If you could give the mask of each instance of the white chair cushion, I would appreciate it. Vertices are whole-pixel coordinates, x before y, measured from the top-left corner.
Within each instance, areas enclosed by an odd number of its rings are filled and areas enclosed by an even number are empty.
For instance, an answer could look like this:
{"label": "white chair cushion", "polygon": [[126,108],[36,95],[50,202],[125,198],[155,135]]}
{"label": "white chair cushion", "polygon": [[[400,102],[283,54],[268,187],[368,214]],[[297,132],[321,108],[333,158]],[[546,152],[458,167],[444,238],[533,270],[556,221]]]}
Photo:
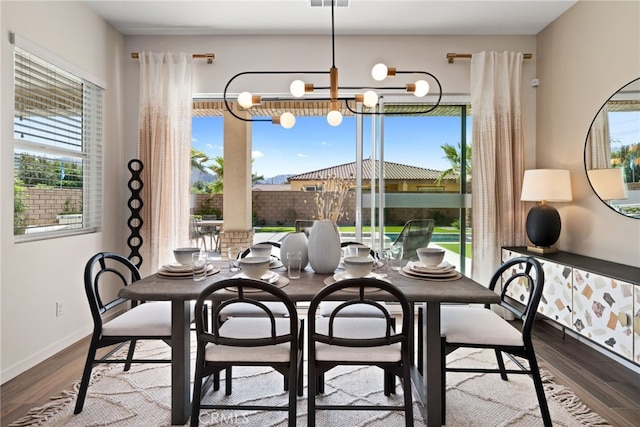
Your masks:
{"label": "white chair cushion", "polygon": [[441,333],[446,336],[446,341],[450,343],[489,344],[520,346],[524,345],[521,332],[510,324],[496,313],[489,309],[465,306],[443,306],[441,309]]}
{"label": "white chair cushion", "polygon": [[[396,343],[388,346],[366,347],[348,347],[325,344],[326,343],[316,343],[316,359],[323,361],[331,360],[356,362],[360,361],[365,362],[396,362],[401,360],[401,343]],[[334,321],[334,336],[344,338],[361,338],[359,339],[384,337],[386,329],[386,321],[383,319],[370,317],[366,318],[336,317]],[[316,319],[316,329],[318,333],[324,334],[328,334],[329,317],[320,317]]]}
{"label": "white chair cushion", "polygon": [[[339,312],[338,316],[343,317],[369,317],[384,318],[384,314],[377,308],[366,304],[356,304],[343,309]],[[329,317],[331,314],[342,302],[335,301],[323,301],[320,302],[318,311],[320,316]],[[383,301],[379,303],[387,308]]]}
{"label": "white chair cushion", "polygon": [[140,304],[129,310],[103,325],[102,332],[103,336],[171,336],[171,302],[151,302]]}
{"label": "white chair cushion", "polygon": [[[287,343],[254,347],[249,347],[218,345],[210,343],[206,345],[205,360],[215,362],[233,361],[240,362],[285,362],[289,361],[290,351],[290,345]],[[271,324],[269,319],[264,317],[237,317],[230,318],[219,328],[220,336],[238,338],[262,338],[271,336]],[[290,319],[286,318],[275,318],[276,330],[276,335],[283,335],[288,333],[290,329]]]}
{"label": "white chair cushion", "polygon": [[[235,303],[223,308],[220,312],[220,320],[225,321],[231,317],[261,317],[266,316],[265,311],[252,304],[246,303]],[[272,301],[273,302],[263,302],[263,304],[269,308],[275,317],[289,317],[289,311],[284,303]]]}

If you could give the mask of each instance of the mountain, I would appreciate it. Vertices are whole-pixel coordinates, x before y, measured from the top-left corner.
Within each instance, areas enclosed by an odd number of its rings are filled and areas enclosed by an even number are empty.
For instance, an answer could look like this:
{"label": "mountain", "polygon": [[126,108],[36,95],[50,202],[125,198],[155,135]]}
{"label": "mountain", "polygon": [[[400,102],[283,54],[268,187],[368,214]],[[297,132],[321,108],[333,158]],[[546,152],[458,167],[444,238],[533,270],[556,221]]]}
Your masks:
{"label": "mountain", "polygon": [[290,176],[293,176],[293,174],[282,174],[273,177],[267,178],[263,180],[256,181],[257,184],[284,184]]}
{"label": "mountain", "polygon": [[208,183],[215,181],[217,177],[216,175],[206,172],[201,171],[196,168],[191,168],[191,181],[192,183],[200,180],[205,182]]}

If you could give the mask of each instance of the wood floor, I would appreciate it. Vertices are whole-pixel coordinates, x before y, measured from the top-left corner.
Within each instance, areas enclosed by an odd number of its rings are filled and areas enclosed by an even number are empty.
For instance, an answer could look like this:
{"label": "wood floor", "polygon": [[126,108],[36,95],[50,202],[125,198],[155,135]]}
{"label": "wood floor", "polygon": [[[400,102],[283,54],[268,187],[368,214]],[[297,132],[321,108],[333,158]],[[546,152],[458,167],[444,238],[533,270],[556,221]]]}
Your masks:
{"label": "wood floor", "polygon": [[[611,425],[625,427],[640,426],[640,375],[568,336],[564,338],[561,331],[543,322],[537,322],[534,333],[535,345],[542,367],[555,376],[556,383],[567,386],[575,392],[582,401],[608,421]],[[80,377],[88,345],[88,338],[75,344],[1,386],[1,426],[6,426],[25,415],[30,408],[46,403],[50,397],[59,394],[62,390],[70,389],[73,383]]]}

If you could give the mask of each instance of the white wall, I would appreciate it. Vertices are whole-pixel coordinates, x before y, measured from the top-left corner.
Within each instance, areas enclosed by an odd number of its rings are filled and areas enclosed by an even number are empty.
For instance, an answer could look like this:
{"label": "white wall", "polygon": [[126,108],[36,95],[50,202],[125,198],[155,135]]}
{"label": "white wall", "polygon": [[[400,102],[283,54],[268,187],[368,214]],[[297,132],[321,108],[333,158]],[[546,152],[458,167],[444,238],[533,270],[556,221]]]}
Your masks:
{"label": "white wall", "polygon": [[640,220],[622,216],[605,206],[597,197],[588,183],[583,160],[585,140],[592,120],[604,102],[623,85],[640,76],[640,1],[580,1],[538,35],[538,74],[540,81],[538,92],[537,161],[540,168],[561,168],[571,170],[574,202],[567,204],[557,204],[564,225],[558,246],[563,250],[640,267]]}
{"label": "white wall", "polygon": [[[128,231],[126,220],[128,212],[126,205],[128,175],[124,153],[122,96],[123,92],[123,37],[106,24],[82,3],[62,1],[58,2],[2,1],[0,5],[1,33],[1,59],[0,76],[2,97],[0,105],[1,131],[0,160],[0,239],[1,378],[3,383],[87,335],[91,332],[92,324],[82,281],[84,264],[91,255],[104,249],[127,253],[126,238]],[[104,140],[105,181],[103,195],[104,217],[102,233],[16,244],[13,237],[13,48],[9,41],[8,32],[14,32],[56,55],[106,82]],[[55,304],[57,300],[64,300],[64,315],[55,317]]]}

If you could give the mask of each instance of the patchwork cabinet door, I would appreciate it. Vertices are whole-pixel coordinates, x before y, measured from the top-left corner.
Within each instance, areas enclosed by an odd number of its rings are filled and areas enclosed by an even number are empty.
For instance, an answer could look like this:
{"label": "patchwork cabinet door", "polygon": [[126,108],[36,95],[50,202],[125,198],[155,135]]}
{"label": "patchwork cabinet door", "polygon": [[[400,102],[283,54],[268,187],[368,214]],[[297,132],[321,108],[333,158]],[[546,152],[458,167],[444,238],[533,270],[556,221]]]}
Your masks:
{"label": "patchwork cabinet door", "polygon": [[640,286],[634,286],[634,294],[635,296],[633,324],[634,328],[634,361],[638,364],[640,364]]}
{"label": "patchwork cabinet door", "polygon": [[631,284],[579,269],[573,268],[573,329],[582,335],[604,346],[614,352],[628,359],[633,360],[633,350],[634,338],[633,334],[634,312],[634,286]]}
{"label": "patchwork cabinet door", "polygon": [[[545,275],[545,280],[542,298],[538,307],[538,312],[551,319],[569,328],[572,328],[572,268],[566,265],[557,263],[541,258],[535,257],[542,265]],[[518,286],[511,287],[507,293],[509,297],[524,304],[528,301],[529,293],[525,286],[522,284]],[[513,251],[503,249],[503,261],[522,255],[523,254]]]}

